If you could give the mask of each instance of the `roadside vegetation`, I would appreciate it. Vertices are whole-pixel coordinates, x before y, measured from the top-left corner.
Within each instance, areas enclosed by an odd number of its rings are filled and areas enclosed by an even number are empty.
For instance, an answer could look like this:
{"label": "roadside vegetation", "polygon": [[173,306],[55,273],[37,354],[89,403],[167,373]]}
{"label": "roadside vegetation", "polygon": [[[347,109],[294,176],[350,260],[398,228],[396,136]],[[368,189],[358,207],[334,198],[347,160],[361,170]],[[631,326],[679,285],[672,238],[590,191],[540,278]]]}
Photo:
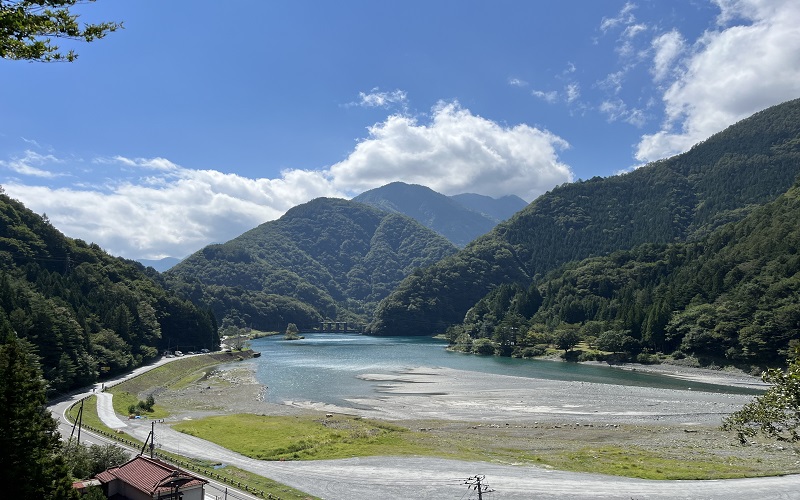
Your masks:
{"label": "roadside vegetation", "polygon": [[[220,467],[219,463],[206,460],[199,460],[160,450],[156,452],[157,457],[202,475],[222,482],[265,498],[288,500],[317,500],[317,498],[278,482],[231,466]],[[97,413],[97,407],[96,396],[92,396],[84,400],[82,419],[84,428],[116,440],[121,444],[139,453],[144,445],[143,442],[123,432],[116,431],[108,427],[102,422]],[[68,411],[67,416],[73,423],[77,418],[80,405],[75,403]]]}

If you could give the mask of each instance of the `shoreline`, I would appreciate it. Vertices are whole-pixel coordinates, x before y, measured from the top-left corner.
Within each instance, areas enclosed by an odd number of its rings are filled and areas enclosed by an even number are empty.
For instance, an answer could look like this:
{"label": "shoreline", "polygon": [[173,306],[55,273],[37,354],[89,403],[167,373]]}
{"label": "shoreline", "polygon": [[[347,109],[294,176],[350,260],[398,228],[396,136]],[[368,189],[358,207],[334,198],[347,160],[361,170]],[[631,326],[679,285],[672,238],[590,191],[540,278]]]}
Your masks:
{"label": "shoreline", "polygon": [[[666,457],[670,460],[752,464],[747,475],[795,474],[799,472],[798,447],[780,446],[759,437],[749,446],[741,446],[733,434],[720,430],[722,419],[751,400],[750,395],[605,384],[589,382],[548,380],[506,375],[496,375],[444,368],[421,367],[364,374],[359,377],[373,385],[373,393],[346,400],[353,407],[342,407],[311,401],[266,402],[263,396],[270,389],[258,383],[249,364],[226,364],[189,386],[163,394],[164,403],[177,405],[167,424],[211,416],[246,413],[267,417],[293,417],[306,414],[324,422],[331,413],[388,422],[415,431],[423,432],[432,439],[458,443],[469,442],[503,456],[509,453],[558,462],[566,457],[596,454],[608,457],[619,453]],[[718,373],[681,367],[682,371],[698,377],[709,377]],[[343,461],[327,461],[323,463],[302,462],[304,467],[323,468]],[[374,457],[357,459],[382,463],[395,457]],[[136,420],[133,424],[143,435],[147,430],[145,424]],[[306,482],[292,485],[304,491],[314,491]],[[742,376],[741,380],[752,383],[754,377]],[[732,382],[740,375],[734,374],[725,378]]]}
{"label": "shoreline", "polygon": [[[752,400],[753,394],[731,394],[686,390],[542,379],[421,366],[398,371],[361,374],[359,378],[374,385],[371,393],[349,398],[346,406],[317,401],[299,400],[268,402],[266,395],[270,389],[257,382],[252,365],[222,364],[215,371],[222,386],[183,389],[169,398],[171,404],[195,406],[180,413],[186,418],[196,418],[211,414],[247,413],[273,415],[308,413],[332,413],[391,421],[414,421],[429,420],[478,422],[500,420],[506,422],[529,423],[567,421],[595,424],[720,425],[722,419]],[[765,389],[769,386],[758,378],[740,371],[718,370],[668,364],[654,365],[629,364],[611,365],[601,362],[585,362],[591,365],[623,370],[653,373],[693,382],[751,389]],[[207,396],[213,396],[217,404],[208,405]]]}
{"label": "shoreline", "polygon": [[687,366],[667,363],[647,365],[638,363],[611,364],[600,361],[587,361],[581,363],[586,365],[607,367],[613,369],[651,373],[662,375],[694,382],[752,389],[766,389],[770,386],[759,377],[748,374],[740,370],[731,368],[717,369]]}

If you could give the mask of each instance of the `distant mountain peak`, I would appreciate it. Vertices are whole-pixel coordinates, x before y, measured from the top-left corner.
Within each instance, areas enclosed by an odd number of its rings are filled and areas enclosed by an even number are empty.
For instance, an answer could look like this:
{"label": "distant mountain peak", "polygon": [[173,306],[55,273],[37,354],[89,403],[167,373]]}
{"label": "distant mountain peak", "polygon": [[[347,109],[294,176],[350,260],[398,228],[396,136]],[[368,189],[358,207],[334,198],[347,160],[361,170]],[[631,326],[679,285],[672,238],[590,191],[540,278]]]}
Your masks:
{"label": "distant mountain peak", "polygon": [[488,232],[499,222],[506,219],[527,205],[523,200],[515,196],[504,197],[498,200],[487,196],[474,194],[447,196],[425,186],[397,181],[381,187],[366,191],[352,200],[369,205],[385,211],[400,213],[410,217],[445,237],[457,246],[463,247],[476,238]]}

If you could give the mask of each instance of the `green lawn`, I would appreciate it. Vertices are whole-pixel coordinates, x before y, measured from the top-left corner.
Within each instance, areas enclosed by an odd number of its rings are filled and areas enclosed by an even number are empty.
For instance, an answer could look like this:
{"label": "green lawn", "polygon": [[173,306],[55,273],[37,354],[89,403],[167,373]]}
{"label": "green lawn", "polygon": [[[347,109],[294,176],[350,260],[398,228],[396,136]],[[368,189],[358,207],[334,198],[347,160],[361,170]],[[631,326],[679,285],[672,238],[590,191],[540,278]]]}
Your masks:
{"label": "green lawn", "polygon": [[678,449],[673,453],[651,451],[635,447],[609,445],[564,447],[524,448],[531,445],[508,446],[509,441],[498,435],[486,435],[452,432],[414,431],[392,424],[349,416],[319,417],[275,417],[241,414],[211,417],[179,423],[173,426],[176,430],[205,439],[252,458],[267,460],[311,460],[374,456],[430,456],[472,461],[541,465],[567,471],[595,473],[650,479],[724,479],[770,475],[762,466],[732,457],[723,461],[717,456],[697,450]]}
{"label": "green lawn", "polygon": [[273,417],[248,414],[210,417],[195,421],[181,422],[173,426],[176,430],[208,440],[252,458],[267,460],[294,459],[333,459],[359,456],[396,455],[426,455],[437,454],[433,448],[418,438],[417,433],[387,423],[346,416],[322,417]]}

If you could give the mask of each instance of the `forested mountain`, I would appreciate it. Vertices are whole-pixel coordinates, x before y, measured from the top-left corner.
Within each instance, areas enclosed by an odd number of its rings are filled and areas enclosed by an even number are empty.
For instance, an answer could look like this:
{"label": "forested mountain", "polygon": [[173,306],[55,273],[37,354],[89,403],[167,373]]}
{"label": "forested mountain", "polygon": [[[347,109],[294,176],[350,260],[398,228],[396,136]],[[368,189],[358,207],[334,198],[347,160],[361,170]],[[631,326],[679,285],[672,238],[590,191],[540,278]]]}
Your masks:
{"label": "forested mountain", "polygon": [[141,264],[108,255],[97,245],[65,237],[52,226],[47,219],[32,212],[17,201],[2,194],[0,200],[0,328],[8,326],[21,338],[32,343],[38,352],[51,392],[58,392],[97,381],[99,375],[126,371],[156,357],[161,349],[178,345],[190,348],[213,348],[219,345],[215,321],[210,314],[166,291],[159,283],[157,273],[149,275]]}
{"label": "forested mountain", "polygon": [[278,220],[265,223],[224,244],[210,245],[190,256],[164,274],[172,286],[197,303],[207,304],[225,324],[271,330],[284,330],[290,322],[304,328],[316,326],[323,319],[367,321],[379,300],[383,299],[406,276],[416,269],[430,265],[458,250],[447,240],[408,217],[352,201],[328,198],[320,198],[291,209]]}
{"label": "forested mountain", "polygon": [[[408,184],[400,182],[394,182],[387,185],[367,191],[352,200],[373,206],[383,210],[403,214],[410,217],[443,236],[455,245],[462,248],[470,242],[489,231],[500,221],[508,218],[527,204],[518,197],[506,197],[499,200],[478,195],[458,195],[462,198],[444,196],[425,186]],[[476,210],[472,207],[479,207],[485,210]]]}
{"label": "forested mountain", "polygon": [[485,215],[497,223],[501,222],[508,219],[528,205],[526,201],[515,195],[509,195],[498,198],[493,198],[488,196],[472,193],[457,194],[449,197],[472,211]]}
{"label": "forested mountain", "polygon": [[794,100],[762,111],[717,134],[683,154],[653,163],[627,174],[563,185],[542,196],[516,215],[458,253],[404,280],[397,289],[379,305],[370,332],[379,335],[432,334],[444,331],[449,325],[460,323],[469,308],[500,284],[515,283],[527,288],[532,280],[567,262],[627,249],[646,243],[661,244],[697,240],[725,223],[742,219],[755,208],[776,198],[790,187],[800,171],[800,100]]}
{"label": "forested mountain", "polygon": [[543,343],[554,341],[564,332],[573,331],[583,338],[617,345],[612,349],[636,354],[643,351],[687,354],[721,364],[735,363],[761,366],[784,363],[792,343],[800,338],[800,183],[774,201],[754,210],[743,220],[726,225],[700,241],[668,244],[645,244],[629,250],[567,264],[527,288],[512,284],[501,285],[470,309],[463,324],[450,330],[449,334],[454,343],[469,343],[479,338],[491,338],[500,354],[523,356]]}

